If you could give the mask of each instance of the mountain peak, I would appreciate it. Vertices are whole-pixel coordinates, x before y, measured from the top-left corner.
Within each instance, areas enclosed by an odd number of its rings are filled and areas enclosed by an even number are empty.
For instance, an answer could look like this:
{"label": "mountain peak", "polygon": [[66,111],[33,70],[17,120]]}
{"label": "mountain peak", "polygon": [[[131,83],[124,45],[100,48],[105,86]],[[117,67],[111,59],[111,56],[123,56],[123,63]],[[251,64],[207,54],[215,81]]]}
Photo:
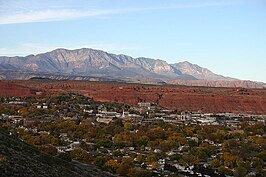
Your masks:
{"label": "mountain peak", "polygon": [[18,71],[42,73],[57,73],[71,75],[94,76],[109,76],[119,78],[123,77],[136,78],[143,77],[166,80],[171,80],[188,78],[192,79],[219,80],[230,80],[231,78],[224,77],[213,73],[207,69],[186,61],[174,64],[170,64],[163,60],[159,59],[143,58],[145,57],[134,58],[123,54],[117,55],[108,53],[101,50],[97,50],[89,48],[85,48],[70,50],[62,48],[59,48],[52,51],[41,54],[24,57],[9,57],[8,59],[4,57],[0,57],[0,71],[10,70],[14,70],[15,67]]}
{"label": "mountain peak", "polygon": [[204,80],[219,81],[233,81],[238,79],[236,79],[227,77],[221,76],[223,75],[218,75],[209,70],[209,69],[201,67],[199,65],[191,63],[187,61],[176,63],[171,65],[176,68],[177,68],[184,74],[191,75],[200,80]]}
{"label": "mountain peak", "polygon": [[182,64],[187,64],[191,65],[193,64],[189,62],[185,60],[186,61],[180,62],[178,63]]}

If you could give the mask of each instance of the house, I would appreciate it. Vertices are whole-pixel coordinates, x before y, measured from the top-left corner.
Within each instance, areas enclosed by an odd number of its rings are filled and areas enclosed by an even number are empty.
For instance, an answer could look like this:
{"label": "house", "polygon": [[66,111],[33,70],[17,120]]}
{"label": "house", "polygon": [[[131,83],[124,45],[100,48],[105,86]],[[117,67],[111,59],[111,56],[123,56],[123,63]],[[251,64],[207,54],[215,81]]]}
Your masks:
{"label": "house", "polygon": [[28,104],[26,103],[28,102],[17,101],[10,101],[9,104],[18,105]]}
{"label": "house", "polygon": [[12,121],[11,122],[15,124],[18,123],[22,122],[23,121],[23,117],[21,116],[9,116],[8,119]]}
{"label": "house", "polygon": [[145,151],[151,151],[151,147],[145,147]]}
{"label": "house", "polygon": [[114,112],[103,111],[99,111],[99,113],[95,115],[97,116],[95,117],[109,118],[114,118],[119,117],[122,115],[120,113]]}
{"label": "house", "polygon": [[167,123],[177,123],[177,119],[175,118],[167,117],[163,117],[163,121]]}
{"label": "house", "polygon": [[83,113],[84,112],[92,114],[93,112],[93,110],[89,110],[83,109]]}
{"label": "house", "polygon": [[123,119],[124,120],[132,120],[136,122],[137,121],[141,121],[143,118],[143,116],[136,114],[131,114],[128,112],[123,111],[122,116],[120,113],[120,116],[117,116]]}
{"label": "house", "polygon": [[235,120],[226,120],[225,123],[227,126],[232,127],[238,127],[240,123],[239,121]]}
{"label": "house", "polygon": [[210,117],[205,117],[203,118],[197,119],[197,123],[198,121],[201,125],[202,124],[208,125],[214,123],[216,120],[216,118]]}
{"label": "house", "polygon": [[48,109],[48,106],[46,105],[37,105],[37,108],[39,109],[43,108],[41,109]]}
{"label": "house", "polygon": [[160,149],[156,149],[155,148],[154,153],[160,153],[162,151]]}
{"label": "house", "polygon": [[64,141],[71,142],[71,141],[68,137],[67,133],[60,133],[59,138],[60,136],[60,139]]}
{"label": "house", "polygon": [[49,135],[50,133],[51,132],[43,131],[42,131],[37,132],[41,135]]}
{"label": "house", "polygon": [[180,120],[185,121],[191,119],[191,116],[186,114],[181,114],[183,115],[177,115],[177,118]]}
{"label": "house", "polygon": [[71,149],[75,149],[80,148],[80,142],[78,141],[76,141],[72,143],[71,142],[70,147]]}
{"label": "house", "polygon": [[151,107],[151,103],[147,102],[139,102],[138,105],[140,107],[147,107],[145,108]]}
{"label": "house", "polygon": [[98,117],[96,120],[97,122],[102,123],[108,124],[114,120],[111,118],[102,118]]}
{"label": "house", "polygon": [[55,147],[59,153],[67,152],[65,151],[69,148],[66,146],[57,146]]}
{"label": "house", "polygon": [[138,105],[139,108],[142,108],[140,110],[141,112],[146,110],[150,110],[153,111],[157,108],[156,107],[154,103],[144,102],[139,102]]}
{"label": "house", "polygon": [[133,147],[129,147],[129,149],[130,151],[134,151],[136,149]]}
{"label": "house", "polygon": [[165,153],[169,156],[175,155],[174,154],[176,153],[172,151],[169,151]]}

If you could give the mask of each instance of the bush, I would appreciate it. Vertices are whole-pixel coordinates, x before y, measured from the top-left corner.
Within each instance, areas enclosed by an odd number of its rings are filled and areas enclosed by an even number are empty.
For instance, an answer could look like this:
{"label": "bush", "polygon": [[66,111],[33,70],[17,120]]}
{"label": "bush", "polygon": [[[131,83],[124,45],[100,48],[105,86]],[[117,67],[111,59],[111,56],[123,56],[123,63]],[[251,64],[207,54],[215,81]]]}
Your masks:
{"label": "bush", "polygon": [[98,157],[94,160],[94,164],[98,167],[102,169],[107,161],[107,158],[105,157],[100,156]]}
{"label": "bush", "polygon": [[130,177],[151,177],[152,176],[152,172],[145,170],[139,169],[133,168],[135,169],[131,169],[130,173],[127,175]]}

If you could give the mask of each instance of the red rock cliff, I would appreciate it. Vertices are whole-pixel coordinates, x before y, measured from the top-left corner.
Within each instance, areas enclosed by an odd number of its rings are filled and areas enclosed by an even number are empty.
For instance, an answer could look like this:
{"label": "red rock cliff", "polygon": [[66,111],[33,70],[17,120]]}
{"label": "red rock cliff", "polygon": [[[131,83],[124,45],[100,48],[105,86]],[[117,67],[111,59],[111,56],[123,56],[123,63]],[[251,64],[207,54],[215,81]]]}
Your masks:
{"label": "red rock cliff", "polygon": [[173,85],[163,86],[146,85],[136,84],[129,84],[106,82],[71,81],[57,81],[42,83],[44,82],[28,81],[17,81],[16,84],[33,88],[39,90],[43,90],[49,93],[75,92],[80,93],[99,101],[114,102],[114,101],[131,104],[136,104],[139,102],[153,102],[165,108],[188,111],[200,111],[210,113],[229,112],[259,114],[266,114],[266,89],[253,89],[231,88],[220,88],[198,87],[172,86]]}

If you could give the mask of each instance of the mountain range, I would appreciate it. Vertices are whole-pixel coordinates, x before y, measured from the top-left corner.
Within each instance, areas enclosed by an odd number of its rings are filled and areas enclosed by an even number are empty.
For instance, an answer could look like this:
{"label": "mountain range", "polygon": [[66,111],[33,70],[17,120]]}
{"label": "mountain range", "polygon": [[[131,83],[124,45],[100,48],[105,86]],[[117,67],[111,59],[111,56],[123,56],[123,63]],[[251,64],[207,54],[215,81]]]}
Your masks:
{"label": "mountain range", "polygon": [[[50,52],[35,55],[31,55],[24,57],[8,57],[4,56],[0,57],[0,79],[29,79],[33,77],[42,77],[54,79],[87,80],[118,80],[131,82],[152,83],[165,83],[186,85],[217,86],[217,82],[221,83],[223,82],[230,83],[229,85],[235,86],[234,82],[240,83],[245,82],[245,87],[250,87],[261,88],[265,87],[265,83],[257,83],[253,82],[241,81],[237,79],[216,74],[207,69],[186,61],[173,64],[170,64],[163,60],[146,58],[142,57],[138,58],[134,58],[123,54],[117,55],[98,50],[87,48],[83,48],[81,49],[72,50],[62,49],[57,49]],[[219,84],[219,86],[223,86],[223,84]]]}

